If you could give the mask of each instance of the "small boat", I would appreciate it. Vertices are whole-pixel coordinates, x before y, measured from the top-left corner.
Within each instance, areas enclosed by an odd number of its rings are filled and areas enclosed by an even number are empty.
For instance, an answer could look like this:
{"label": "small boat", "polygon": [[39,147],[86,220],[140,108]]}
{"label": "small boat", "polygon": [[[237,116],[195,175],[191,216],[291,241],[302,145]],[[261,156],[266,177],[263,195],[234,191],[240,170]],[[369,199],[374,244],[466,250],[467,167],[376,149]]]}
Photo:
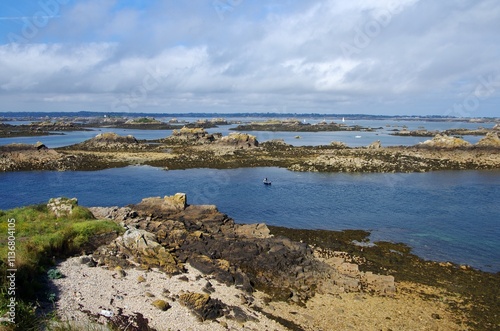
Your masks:
{"label": "small boat", "polygon": [[269,181],[266,177],[263,181],[263,184],[266,185],[271,185],[271,181]]}

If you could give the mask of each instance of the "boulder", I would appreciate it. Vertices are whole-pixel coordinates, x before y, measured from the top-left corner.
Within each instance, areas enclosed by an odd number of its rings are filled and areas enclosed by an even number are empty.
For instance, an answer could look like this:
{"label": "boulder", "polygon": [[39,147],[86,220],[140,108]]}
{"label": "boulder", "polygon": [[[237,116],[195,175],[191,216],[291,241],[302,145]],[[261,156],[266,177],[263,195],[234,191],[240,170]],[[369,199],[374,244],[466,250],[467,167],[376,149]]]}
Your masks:
{"label": "boulder", "polygon": [[117,222],[122,222],[126,220],[129,220],[137,218],[137,212],[128,207],[120,207],[114,206],[116,207],[92,207],[88,208],[94,216],[95,218],[100,219],[111,219]]}
{"label": "boulder", "polygon": [[371,144],[366,147],[369,149],[380,149],[382,146],[380,140],[378,140],[371,143]]}
{"label": "boulder", "polygon": [[269,228],[263,223],[260,223],[256,224],[250,224],[238,225],[235,229],[235,233],[241,236],[244,236],[250,238],[269,238],[271,237]]}
{"label": "boulder", "polygon": [[210,134],[204,129],[200,127],[194,127],[192,128],[188,127],[184,127],[179,130],[174,129],[170,137],[166,138],[167,142],[180,143],[200,144],[204,144],[211,143],[223,136],[219,133]]}
{"label": "boulder", "polygon": [[382,275],[374,274],[371,272],[365,272],[361,274],[361,282],[364,286],[364,287],[377,294],[391,296],[395,294],[396,290],[394,280],[394,276],[388,275]]}
{"label": "boulder", "polygon": [[330,147],[331,146],[335,148],[341,149],[345,149],[348,148],[348,145],[343,142],[337,141],[333,141],[330,143]]}
{"label": "boulder", "polygon": [[78,205],[78,200],[75,198],[70,199],[62,197],[58,197],[60,198],[51,198],[48,203],[47,206],[48,210],[55,214],[57,218],[64,216],[71,215],[73,211],[74,207]]}
{"label": "boulder", "polygon": [[38,142],[34,144],[34,146],[37,150],[48,149],[46,146],[46,145],[39,141],[36,141]]}
{"label": "boulder", "polygon": [[159,299],[152,301],[152,305],[162,311],[165,311],[172,307],[170,305],[170,304],[164,300]]}
{"label": "boulder", "polygon": [[121,240],[121,244],[126,248],[132,251],[136,251],[142,254],[147,254],[151,251],[153,251],[160,245],[157,240],[155,234],[151,233],[144,230],[134,229],[129,229],[122,235]]}
{"label": "boulder", "polygon": [[224,304],[220,300],[211,298],[208,294],[196,293],[190,292],[186,292],[188,293],[181,294],[179,298],[179,302],[183,305],[187,307],[202,321],[209,320],[213,320],[219,317],[223,316]]}
{"label": "boulder", "polygon": [[247,148],[258,147],[259,144],[255,136],[248,134],[235,132],[237,133],[231,133],[227,136],[225,136],[218,140],[218,143],[222,145],[232,146],[240,148]]}
{"label": "boulder", "polygon": [[181,211],[186,209],[187,205],[187,198],[185,193],[177,193],[172,196],[165,196],[164,198],[158,197],[144,198],[140,203],[136,205],[137,208],[143,210],[154,210],[159,212],[166,211]]}
{"label": "boulder", "polygon": [[163,200],[164,200],[163,204],[174,209],[180,210],[184,210],[187,206],[187,197],[185,193],[176,193],[175,195],[171,196],[165,196]]}
{"label": "boulder", "polygon": [[136,265],[140,265],[147,269],[150,268],[158,268],[171,275],[184,272],[184,266],[156,240],[156,235],[144,230],[134,228],[128,230],[122,235],[106,246],[102,246],[93,253],[93,258],[101,264],[105,264],[111,267],[119,266],[124,268]]}

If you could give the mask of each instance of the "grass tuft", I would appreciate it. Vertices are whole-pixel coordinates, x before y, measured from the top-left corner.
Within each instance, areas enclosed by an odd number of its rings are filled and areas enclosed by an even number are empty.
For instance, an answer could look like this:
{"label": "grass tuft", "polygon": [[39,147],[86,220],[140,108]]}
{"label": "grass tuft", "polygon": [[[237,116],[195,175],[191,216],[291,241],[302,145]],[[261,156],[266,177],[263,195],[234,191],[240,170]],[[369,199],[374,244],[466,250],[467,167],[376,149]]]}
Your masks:
{"label": "grass tuft", "polygon": [[[17,304],[16,311],[16,326],[5,322],[0,323],[0,329],[11,330],[37,330],[44,322],[37,314],[35,303],[44,287],[42,279],[47,276],[47,272],[54,264],[54,259],[66,257],[79,253],[82,247],[90,242],[93,236],[114,232],[124,232],[118,224],[108,220],[95,220],[91,212],[86,208],[79,206],[75,206],[71,214],[58,218],[47,210],[46,205],[36,205],[0,212],[0,317],[7,312],[7,305],[12,295],[8,294],[9,286],[6,276],[9,268],[7,258],[9,250],[8,242],[9,230],[14,230],[15,244],[16,291],[15,296]],[[15,219],[15,227],[12,227],[12,219]]]}

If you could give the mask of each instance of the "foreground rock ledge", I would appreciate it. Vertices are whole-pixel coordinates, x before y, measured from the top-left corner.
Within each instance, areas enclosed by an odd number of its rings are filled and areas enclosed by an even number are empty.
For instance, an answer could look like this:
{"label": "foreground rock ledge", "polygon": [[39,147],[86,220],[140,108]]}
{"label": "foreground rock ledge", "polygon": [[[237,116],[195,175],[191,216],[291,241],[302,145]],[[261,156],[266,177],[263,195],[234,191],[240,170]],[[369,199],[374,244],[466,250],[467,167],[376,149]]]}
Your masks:
{"label": "foreground rock ledge", "polygon": [[398,283],[398,292],[393,277],[360,271],[358,264],[367,263],[363,259],[344,252],[314,247],[282,237],[274,237],[265,224],[237,224],[213,205],[189,205],[185,194],[179,192],[173,196],[146,198],[138,204],[125,207],[97,207],[89,208],[97,219],[112,219],[127,228],[123,235],[108,239],[108,243],[95,249],[91,244],[85,253],[89,255],[67,260],[58,266],[66,277],[53,281],[60,294],[58,314],[64,319],[78,321],[89,319],[129,330],[166,330],[170,327],[176,329],[207,330],[245,329],[294,330],[346,329],[361,330],[398,329],[410,325],[419,325],[424,329],[463,330],[464,316],[450,313],[445,302],[423,299],[423,295],[440,297],[450,295],[442,290],[412,283]]}
{"label": "foreground rock ledge", "polygon": [[114,268],[118,266],[123,268],[138,267],[144,269],[158,268],[171,275],[183,273],[187,263],[205,274],[213,275],[220,282],[240,288],[249,293],[256,289],[262,290],[277,299],[303,303],[318,293],[339,293],[364,291],[381,295],[393,295],[395,291],[394,277],[361,272],[355,263],[347,262],[341,252],[335,252],[335,258],[323,260],[316,257],[312,249],[303,243],[295,242],[283,237],[273,237],[265,224],[236,224],[233,219],[221,213],[212,205],[188,205],[185,194],[179,193],[171,197],[147,198],[135,206],[120,208],[90,208],[97,218],[109,218],[121,223],[128,229],[124,234],[106,246],[100,248],[92,255],[99,264]]}

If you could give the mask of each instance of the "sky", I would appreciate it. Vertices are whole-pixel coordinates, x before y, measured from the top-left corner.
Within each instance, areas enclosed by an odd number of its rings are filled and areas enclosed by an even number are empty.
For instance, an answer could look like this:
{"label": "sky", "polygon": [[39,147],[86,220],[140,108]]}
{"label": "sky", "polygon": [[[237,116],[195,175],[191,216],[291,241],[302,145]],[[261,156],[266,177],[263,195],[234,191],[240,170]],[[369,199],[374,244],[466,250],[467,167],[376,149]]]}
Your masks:
{"label": "sky", "polygon": [[2,0],[0,4],[0,111],[77,111],[174,113],[201,112],[235,113],[246,112],[401,115],[432,115],[466,117],[500,117],[500,2],[496,0],[323,0],[163,0]]}

